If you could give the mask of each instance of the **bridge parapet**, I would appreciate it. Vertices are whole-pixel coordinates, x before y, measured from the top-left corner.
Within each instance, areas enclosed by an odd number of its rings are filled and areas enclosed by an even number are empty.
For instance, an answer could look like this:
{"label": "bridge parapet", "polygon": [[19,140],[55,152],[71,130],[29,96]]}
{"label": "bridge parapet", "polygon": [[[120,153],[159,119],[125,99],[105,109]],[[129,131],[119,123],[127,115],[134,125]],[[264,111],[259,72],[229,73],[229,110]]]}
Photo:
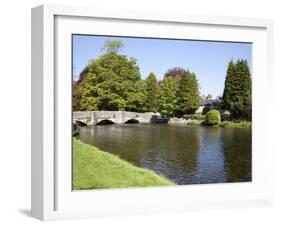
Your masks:
{"label": "bridge parapet", "polygon": [[77,112],[73,112],[73,120],[74,124],[76,122],[81,122],[86,124],[87,125],[94,125],[93,116],[93,111],[75,111]]}
{"label": "bridge parapet", "polygon": [[88,125],[96,125],[105,120],[111,121],[112,122],[116,124],[123,124],[129,121],[130,120],[135,120],[141,123],[148,123],[152,122],[153,117],[157,116],[156,114],[150,113],[139,113],[135,112],[119,111],[79,111],[77,112],[73,112],[73,122],[80,122],[84,123]]}

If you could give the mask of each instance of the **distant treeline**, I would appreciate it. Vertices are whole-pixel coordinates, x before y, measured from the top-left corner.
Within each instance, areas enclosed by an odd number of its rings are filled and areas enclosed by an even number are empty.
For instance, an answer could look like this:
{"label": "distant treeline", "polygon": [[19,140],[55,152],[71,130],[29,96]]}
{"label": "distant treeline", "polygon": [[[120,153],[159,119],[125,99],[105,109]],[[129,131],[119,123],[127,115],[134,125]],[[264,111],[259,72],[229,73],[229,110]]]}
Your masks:
{"label": "distant treeline", "polygon": [[[199,87],[196,74],[186,69],[176,67],[168,70],[161,81],[157,81],[156,76],[152,71],[145,80],[141,79],[140,71],[136,59],[123,55],[119,54],[120,48],[124,46],[122,42],[117,40],[108,40],[103,47],[105,53],[97,59],[92,60],[81,73],[78,81],[74,82],[73,87],[73,111],[100,110],[121,110],[139,112],[159,112],[163,115],[170,117],[175,116],[181,117],[185,114],[193,114],[199,107]],[[227,72],[223,96],[223,100],[226,109],[230,110],[234,117],[245,117],[249,118],[251,106],[251,78],[247,62],[248,61],[240,60],[235,63],[230,61]]]}

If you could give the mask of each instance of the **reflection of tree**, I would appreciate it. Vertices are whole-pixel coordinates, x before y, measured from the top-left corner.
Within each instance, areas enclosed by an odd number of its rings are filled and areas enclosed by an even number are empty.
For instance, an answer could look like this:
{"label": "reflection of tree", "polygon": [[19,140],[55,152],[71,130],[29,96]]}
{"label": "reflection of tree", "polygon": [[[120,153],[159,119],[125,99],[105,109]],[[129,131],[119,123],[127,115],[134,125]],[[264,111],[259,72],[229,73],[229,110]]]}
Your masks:
{"label": "reflection of tree", "polygon": [[187,184],[192,183],[192,176],[196,168],[198,152],[200,148],[199,144],[200,128],[191,128],[175,126],[148,124],[150,125],[129,124],[120,126],[113,125],[107,126],[96,126],[92,128],[86,128],[82,131],[83,141],[94,145],[98,147],[102,150],[116,154],[121,158],[130,162],[138,166],[145,167],[165,176],[179,184]]}
{"label": "reflection of tree", "polygon": [[166,161],[162,165],[163,170],[166,174],[166,176],[175,181],[179,184],[186,184],[191,183],[187,180],[191,180],[191,176],[196,168],[198,152],[199,148],[199,139],[198,134],[200,130],[199,128],[192,128],[173,126],[162,128],[159,132],[160,134],[159,139],[161,139],[160,145],[158,148],[158,159]]}
{"label": "reflection of tree", "polygon": [[251,165],[252,157],[251,152],[252,148],[251,143],[251,130],[245,129],[225,129],[224,136],[224,155],[226,167],[227,182],[242,182],[251,181],[252,178],[251,173]]}
{"label": "reflection of tree", "polygon": [[[193,171],[197,164],[197,162],[198,152],[200,148],[199,145],[199,137],[200,129],[198,128],[194,128],[186,130],[186,128],[183,128],[185,129],[178,133],[180,134],[174,135],[176,134],[172,135],[174,136],[170,141],[171,148],[172,147],[178,147],[173,150],[176,152],[177,160],[179,162],[179,166],[186,171]],[[179,141],[180,140],[181,140],[186,142],[179,142]],[[178,137],[179,140],[176,139]]]}
{"label": "reflection of tree", "polygon": [[222,138],[222,132],[221,128],[205,128],[201,130],[202,132],[200,135],[200,148],[197,165],[197,173],[194,179],[194,183],[221,183],[226,181],[225,176],[225,168],[223,151]]}

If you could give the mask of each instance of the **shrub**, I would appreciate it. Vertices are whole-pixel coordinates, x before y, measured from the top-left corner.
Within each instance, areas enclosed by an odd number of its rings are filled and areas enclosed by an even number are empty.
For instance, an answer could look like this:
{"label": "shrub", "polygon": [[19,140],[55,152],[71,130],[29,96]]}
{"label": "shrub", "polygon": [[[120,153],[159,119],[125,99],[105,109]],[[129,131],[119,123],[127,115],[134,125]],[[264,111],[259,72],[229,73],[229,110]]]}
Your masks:
{"label": "shrub", "polygon": [[187,114],[182,117],[188,120],[190,119],[193,120],[197,120],[204,121],[206,117],[206,116],[198,113],[196,114]]}
{"label": "shrub", "polygon": [[206,115],[198,114],[193,114],[191,118],[193,120],[200,120],[204,121],[206,119]]}
{"label": "shrub", "polygon": [[182,117],[187,120],[188,120],[192,119],[192,114],[186,114]]}
{"label": "shrub", "polygon": [[192,126],[197,126],[202,125],[203,120],[202,122],[202,120],[190,119],[187,121],[187,125]]}
{"label": "shrub", "polygon": [[217,110],[211,110],[206,114],[206,118],[205,123],[207,125],[213,126],[218,125],[221,123],[221,119],[220,112]]}

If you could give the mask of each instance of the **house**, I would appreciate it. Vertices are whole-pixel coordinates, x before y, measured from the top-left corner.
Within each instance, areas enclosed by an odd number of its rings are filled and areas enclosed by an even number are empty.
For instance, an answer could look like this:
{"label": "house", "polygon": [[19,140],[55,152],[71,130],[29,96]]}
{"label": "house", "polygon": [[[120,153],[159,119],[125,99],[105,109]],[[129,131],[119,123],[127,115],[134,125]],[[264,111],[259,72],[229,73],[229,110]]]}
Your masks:
{"label": "house", "polygon": [[200,105],[198,109],[197,109],[195,113],[201,114],[207,112],[208,110],[215,109],[220,110],[222,107],[222,100],[217,98],[218,99],[209,99],[204,96],[200,97],[199,103]]}

